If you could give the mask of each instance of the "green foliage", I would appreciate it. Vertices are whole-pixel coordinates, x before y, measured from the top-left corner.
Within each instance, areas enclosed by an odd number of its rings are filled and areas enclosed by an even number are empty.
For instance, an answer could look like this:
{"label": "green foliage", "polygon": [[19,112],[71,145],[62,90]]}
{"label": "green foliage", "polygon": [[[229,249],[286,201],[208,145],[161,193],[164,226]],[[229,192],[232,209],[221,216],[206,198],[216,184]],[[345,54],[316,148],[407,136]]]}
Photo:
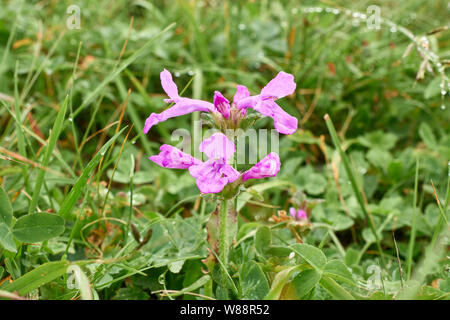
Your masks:
{"label": "green foliage", "polygon": [[[450,111],[448,73],[449,31],[429,32],[448,23],[446,1],[388,1],[380,4],[383,22],[379,31],[368,28],[365,20],[345,11],[366,13],[366,3],[337,1],[336,8],[312,1],[113,1],[77,1],[82,18],[81,29],[66,29],[67,5],[63,0],[42,7],[31,1],[7,0],[0,11],[0,199],[0,293],[3,298],[21,296],[32,299],[270,299],[449,299],[450,285],[447,257],[450,190]],[[170,70],[183,96],[211,101],[215,90],[220,90],[231,102],[237,84],[246,85],[253,96],[280,70],[294,74],[297,92],[276,102],[299,121],[299,130],[291,136],[279,135],[280,172],[276,178],[247,181],[235,201],[230,202],[227,217],[229,257],[226,280],[221,277],[218,246],[219,231],[218,211],[210,196],[200,194],[189,172],[162,169],[147,159],[164,143],[179,146],[187,141],[172,139],[171,133],[178,129],[190,130],[199,115],[177,117],[155,126],[147,136],[142,133],[145,117],[166,107],[158,73],[164,68]],[[249,110],[242,127],[273,128],[273,121]],[[289,217],[289,207],[307,210],[308,221],[295,221]],[[203,132],[214,119],[209,115],[202,115]],[[247,170],[250,164],[238,165],[238,170]]]}

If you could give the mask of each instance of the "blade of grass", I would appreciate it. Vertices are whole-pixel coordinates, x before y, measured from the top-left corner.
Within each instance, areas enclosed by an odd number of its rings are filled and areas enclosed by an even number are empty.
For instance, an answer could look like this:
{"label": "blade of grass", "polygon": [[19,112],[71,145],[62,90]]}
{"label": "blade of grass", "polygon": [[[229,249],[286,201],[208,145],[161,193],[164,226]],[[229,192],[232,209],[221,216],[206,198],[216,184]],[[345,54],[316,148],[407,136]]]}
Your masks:
{"label": "blade of grass", "polygon": [[58,214],[64,218],[66,217],[74,205],[76,201],[79,197],[82,191],[86,186],[88,180],[92,172],[104,155],[113,142],[114,142],[127,127],[124,127],[107,142],[103,146],[96,154],[83,170],[82,174],[77,180],[67,196],[65,198],[62,204]]}
{"label": "blade of grass", "polygon": [[6,68],[6,61],[8,57],[11,47],[12,42],[15,36],[18,23],[20,16],[20,15],[24,1],[21,1],[18,10],[17,15],[13,24],[5,47],[4,48],[2,59],[0,63],[0,84],[4,84],[7,83],[2,81],[3,74]]}
{"label": "blade of grass", "polygon": [[[51,131],[47,146],[46,147],[44,156],[41,164],[43,167],[47,167],[53,150],[60,135],[67,108],[69,99],[69,95],[67,95],[58,113],[53,127]],[[44,179],[46,171],[42,169],[38,172],[31,201],[28,212],[29,214],[33,212],[38,200],[41,189]]]}
{"label": "blade of grass", "polygon": [[106,77],[99,86],[96,87],[86,98],[82,103],[75,111],[72,116],[74,118],[85,108],[90,104],[95,97],[101,93],[105,86],[115,79],[119,74],[136,60],[143,55],[152,44],[159,38],[174,27],[176,23],[172,23],[167,27],[154,36],[133,54],[122,62],[119,67],[106,76]]}
{"label": "blade of grass", "polygon": [[413,210],[411,226],[410,240],[409,241],[407,261],[407,280],[410,280],[412,264],[413,259],[414,247],[416,235],[416,225],[417,205],[418,187],[419,165],[419,161],[417,158],[416,162],[415,177],[414,191],[413,202]]}
{"label": "blade of grass", "polygon": [[384,262],[383,251],[381,247],[380,240],[373,221],[372,217],[367,208],[359,185],[354,172],[351,166],[348,158],[341,145],[335,129],[331,119],[327,113],[324,117],[326,124],[331,136],[333,143],[338,151],[343,162],[346,171],[351,183],[353,191],[362,210],[367,220],[368,218],[370,228],[375,238],[375,239],[383,266],[383,268],[385,264]]}

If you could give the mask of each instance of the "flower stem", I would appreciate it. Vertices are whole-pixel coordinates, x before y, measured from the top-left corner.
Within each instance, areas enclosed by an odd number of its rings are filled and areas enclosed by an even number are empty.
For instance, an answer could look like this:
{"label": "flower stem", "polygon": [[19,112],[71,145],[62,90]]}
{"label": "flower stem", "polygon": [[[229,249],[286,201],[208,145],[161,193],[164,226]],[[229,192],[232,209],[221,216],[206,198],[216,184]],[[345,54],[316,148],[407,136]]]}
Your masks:
{"label": "flower stem", "polygon": [[224,282],[225,284],[227,281],[228,256],[229,251],[228,240],[227,220],[228,218],[228,200],[224,198],[221,202],[219,210],[219,256],[221,261],[223,265],[222,274]]}

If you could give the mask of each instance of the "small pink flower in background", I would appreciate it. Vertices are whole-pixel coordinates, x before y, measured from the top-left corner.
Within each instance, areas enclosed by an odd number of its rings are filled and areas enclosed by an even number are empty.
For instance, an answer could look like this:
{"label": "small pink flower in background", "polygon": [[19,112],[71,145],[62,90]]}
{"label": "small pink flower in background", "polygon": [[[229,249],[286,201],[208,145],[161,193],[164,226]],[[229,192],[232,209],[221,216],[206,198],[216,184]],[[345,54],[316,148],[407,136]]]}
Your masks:
{"label": "small pink flower in background", "polygon": [[291,207],[290,206],[289,212],[291,216],[294,220],[302,221],[303,220],[307,220],[308,218],[305,210],[301,209],[296,210],[295,208]]}
{"label": "small pink flower in background", "polygon": [[281,163],[278,155],[272,152],[256,164],[250,169],[243,173],[242,178],[243,182],[249,179],[258,179],[268,177],[275,177],[280,169]]}
{"label": "small pink flower in background", "polygon": [[[260,95],[251,96],[247,88],[241,85],[236,86],[237,91],[233,98],[233,105],[238,109],[242,110],[242,116],[246,116],[246,109],[251,108],[265,116],[273,118],[275,129],[282,134],[292,134],[297,130],[298,120],[284,111],[280,106],[275,103],[275,100],[279,99],[291,94],[295,91],[296,86],[293,75],[283,72],[279,72],[277,76],[268,83],[261,91]],[[220,113],[225,119],[229,119],[230,115],[231,106],[229,102],[220,92],[216,91],[214,95],[214,104],[204,101],[195,99],[185,98],[179,96],[177,87],[172,78],[170,72],[165,69],[160,74],[162,87],[170,99],[164,99],[168,103],[174,103],[174,105],[160,113],[153,113],[146,119],[143,131],[144,134],[148,133],[152,126],[171,118],[191,113],[196,111]]]}

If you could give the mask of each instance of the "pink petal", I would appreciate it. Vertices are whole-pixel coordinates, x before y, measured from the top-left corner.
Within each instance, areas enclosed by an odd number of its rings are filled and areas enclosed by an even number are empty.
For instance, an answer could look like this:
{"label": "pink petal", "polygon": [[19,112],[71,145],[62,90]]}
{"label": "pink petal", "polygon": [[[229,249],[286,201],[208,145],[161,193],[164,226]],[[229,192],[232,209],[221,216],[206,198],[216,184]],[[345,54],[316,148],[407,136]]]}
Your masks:
{"label": "pink petal", "polygon": [[161,84],[163,88],[166,93],[171,99],[171,100],[175,101],[179,98],[178,91],[177,87],[172,78],[171,74],[168,70],[164,69],[160,74]]}
{"label": "pink petal", "polygon": [[261,91],[261,97],[263,100],[267,98],[272,98],[279,99],[291,94],[295,91],[296,85],[294,81],[294,76],[282,71],[277,74],[277,76],[270,81]]}
{"label": "pink petal", "polygon": [[266,116],[273,118],[274,122],[274,126],[277,131],[283,134],[293,134],[297,130],[298,124],[298,119],[290,115],[286,112],[276,103],[272,100],[264,100],[258,105],[254,107],[255,110]]}
{"label": "pink petal", "polygon": [[245,172],[242,176],[242,180],[245,181],[251,179],[258,179],[268,177],[272,177],[276,176],[280,169],[281,163],[279,157],[276,153],[272,152],[269,154],[250,169]]}
{"label": "pink petal", "polygon": [[228,183],[231,183],[237,180],[240,176],[240,172],[235,169],[231,166],[227,164],[224,164],[220,170],[220,174],[221,173],[228,178]]}
{"label": "pink petal", "polygon": [[203,177],[196,180],[196,182],[197,186],[201,193],[218,193],[222,191],[225,186],[228,182],[227,178],[222,177],[222,178],[218,177],[217,179],[213,180],[212,181],[209,177],[204,178]]}
{"label": "pink petal", "polygon": [[235,152],[235,147],[234,143],[227,138],[223,133],[215,133],[209,138],[204,140],[199,146],[199,150],[207,155],[211,159],[221,159],[226,160],[230,158]]}
{"label": "pink petal", "polygon": [[296,208],[290,207],[289,209],[289,213],[291,217],[295,219],[297,214],[297,213],[295,209]]}
{"label": "pink petal", "polygon": [[221,113],[225,119],[228,119],[230,115],[230,106],[229,102],[220,92],[216,91],[215,90],[214,97],[214,105],[217,111]]}
{"label": "pink petal", "polygon": [[199,165],[203,163],[201,161],[191,156],[172,146],[164,144],[160,148],[160,154],[149,157],[149,159],[162,167],[168,168],[183,169],[187,169],[194,165]]}
{"label": "pink petal", "polygon": [[226,184],[230,183],[234,181],[239,177],[239,173],[229,165],[218,162],[212,159],[211,159],[203,163],[189,167],[189,172],[196,180],[197,185],[199,189],[202,193],[217,193],[222,191]]}
{"label": "pink petal", "polygon": [[305,210],[301,209],[298,209],[297,214],[297,219],[299,220],[303,220],[307,219],[307,215]]}
{"label": "pink petal", "polygon": [[236,88],[236,93],[233,98],[233,102],[236,106],[237,105],[239,101],[250,96],[250,92],[249,91],[245,86],[241,85],[237,85]]}
{"label": "pink petal", "polygon": [[191,113],[196,111],[211,112],[215,110],[214,105],[208,102],[200,100],[179,97],[173,106],[158,114],[153,113],[146,119],[144,128],[143,130],[144,134],[148,133],[152,126],[167,119]]}

